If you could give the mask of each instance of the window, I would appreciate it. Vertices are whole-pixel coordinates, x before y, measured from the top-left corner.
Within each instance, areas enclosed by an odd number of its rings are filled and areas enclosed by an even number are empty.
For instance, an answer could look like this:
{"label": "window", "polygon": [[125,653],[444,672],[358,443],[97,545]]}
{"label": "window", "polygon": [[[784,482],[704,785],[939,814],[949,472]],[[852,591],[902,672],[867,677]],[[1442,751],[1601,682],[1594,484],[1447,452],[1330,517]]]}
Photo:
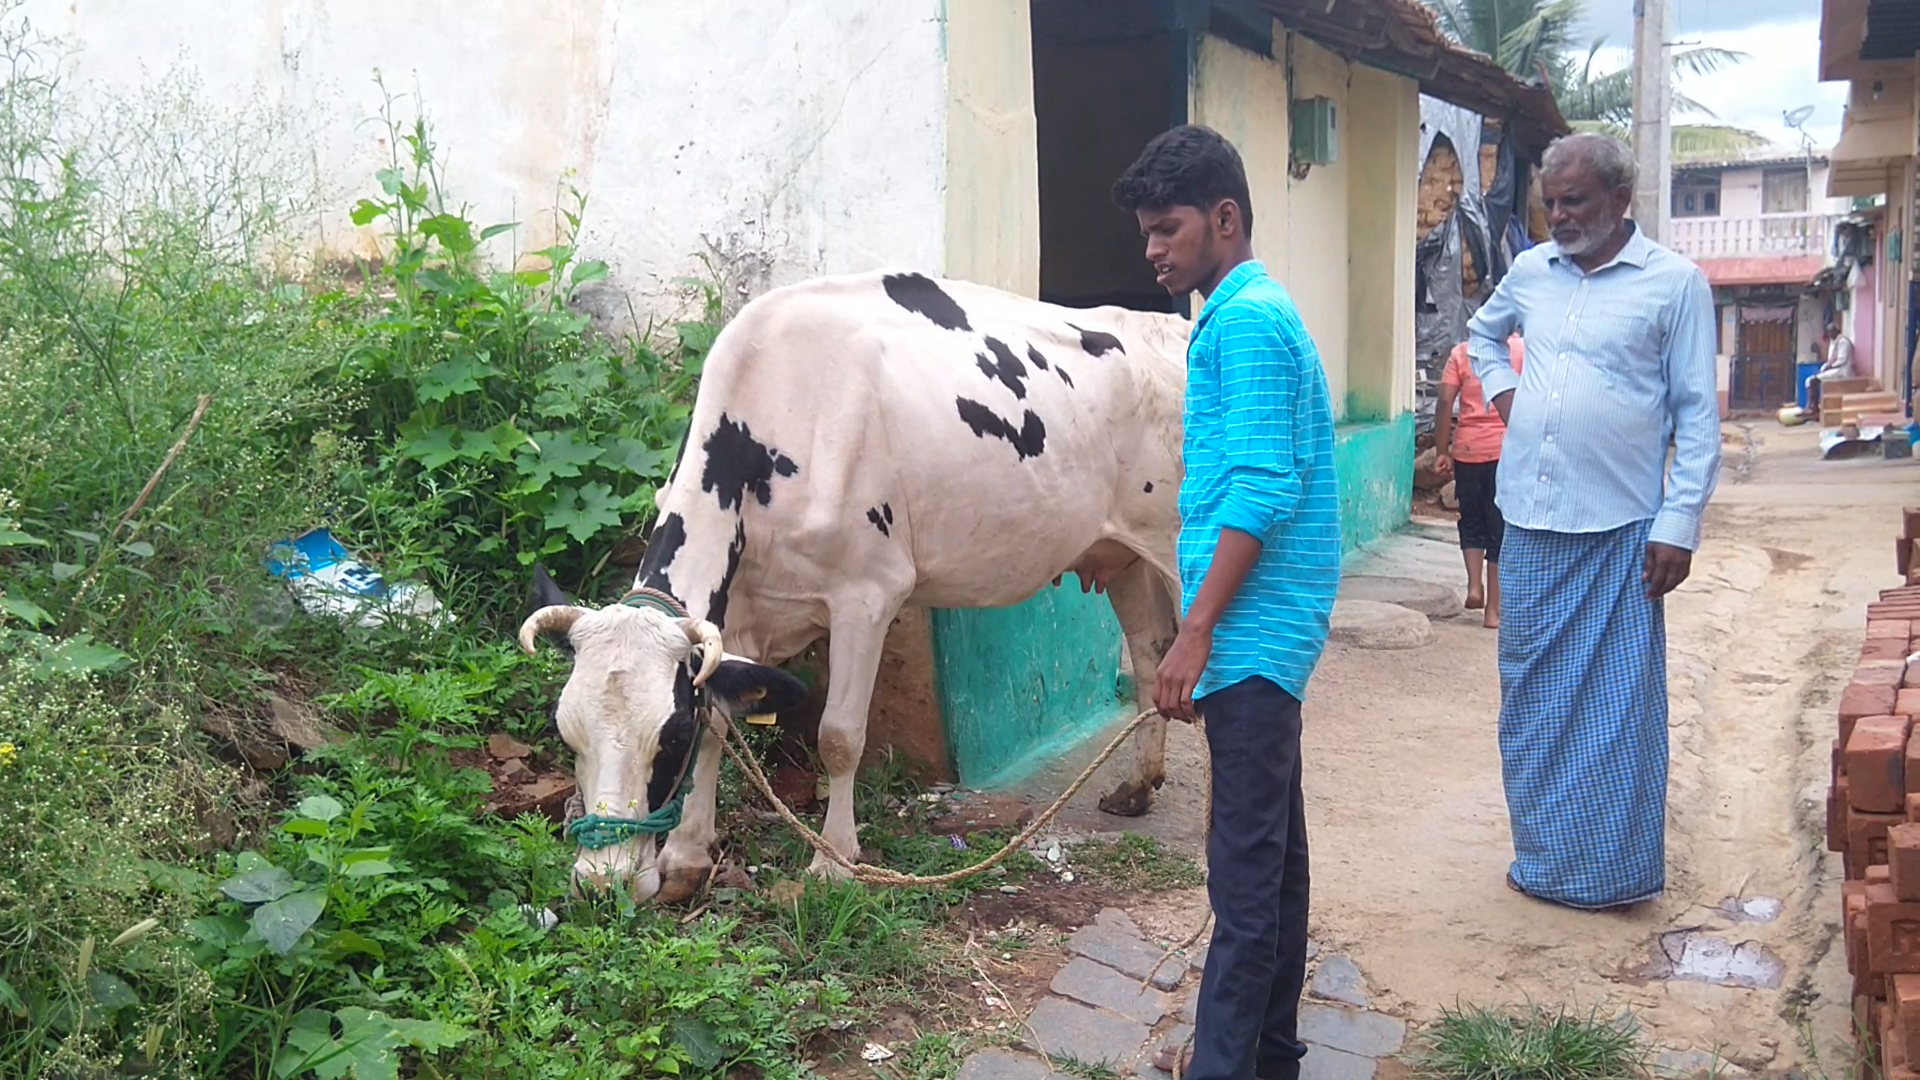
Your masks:
{"label": "window", "polygon": [[1799,166],[1789,168],[1769,169],[1762,174],[1762,212],[1768,214],[1806,213],[1809,205],[1809,188],[1806,168]]}
{"label": "window", "polygon": [[1717,191],[1702,192],[1703,212],[1708,215],[1719,215],[1719,195]]}
{"label": "window", "polygon": [[1673,180],[1671,214],[1676,217],[1718,216],[1719,210],[1720,178],[1718,174],[1698,175],[1677,175]]}

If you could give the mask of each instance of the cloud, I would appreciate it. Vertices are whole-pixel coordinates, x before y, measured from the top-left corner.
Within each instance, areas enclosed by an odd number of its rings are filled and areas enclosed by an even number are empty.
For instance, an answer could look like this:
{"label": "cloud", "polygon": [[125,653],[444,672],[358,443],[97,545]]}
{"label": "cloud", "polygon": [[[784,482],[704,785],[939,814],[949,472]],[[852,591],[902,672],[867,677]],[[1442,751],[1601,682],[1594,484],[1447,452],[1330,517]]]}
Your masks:
{"label": "cloud", "polygon": [[[1714,119],[1694,114],[1676,115],[1676,122],[1720,123],[1751,130],[1779,144],[1797,147],[1801,139],[1783,122],[1783,113],[1808,104],[1816,110],[1804,125],[1817,150],[1827,150],[1838,140],[1846,84],[1817,82],[1819,21],[1803,16],[1795,21],[1765,22],[1740,28],[1683,34],[1680,41],[1746,52],[1750,59],[1710,75],[1685,75],[1676,84],[1675,90],[1712,110]],[[1631,48],[1604,48],[1595,61],[1595,71],[1631,66]],[[1732,0],[1714,0],[1713,8],[1738,9]],[[1766,0],[1752,0],[1752,7],[1770,8]],[[1699,9],[1701,0],[1694,0],[1687,7]]]}
{"label": "cloud", "polygon": [[[1669,0],[1677,33],[1683,40],[1705,33],[1744,29],[1772,23],[1793,23],[1805,21],[1812,12],[1817,17],[1818,4],[1807,0]],[[1632,39],[1632,3],[1628,0],[1589,0],[1586,27],[1589,36],[1605,35],[1610,46],[1630,47]]]}

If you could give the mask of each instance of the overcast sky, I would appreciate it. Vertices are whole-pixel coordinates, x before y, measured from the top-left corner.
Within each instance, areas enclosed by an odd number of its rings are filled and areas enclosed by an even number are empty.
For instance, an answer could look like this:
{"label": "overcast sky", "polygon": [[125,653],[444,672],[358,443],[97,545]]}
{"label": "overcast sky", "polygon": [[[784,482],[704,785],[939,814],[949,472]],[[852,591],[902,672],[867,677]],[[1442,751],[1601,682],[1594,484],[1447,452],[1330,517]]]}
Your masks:
{"label": "overcast sky", "polygon": [[[1745,51],[1751,59],[1713,75],[1683,77],[1675,89],[1713,110],[1718,122],[1752,130],[1784,145],[1797,146],[1800,139],[1781,122],[1784,111],[1811,104],[1816,110],[1804,127],[1819,149],[1830,149],[1838,137],[1847,84],[1818,82],[1819,0],[1672,0],[1677,41]],[[1608,46],[1596,60],[1597,70],[1631,65],[1632,0],[1589,0],[1588,38],[1604,34]],[[1717,122],[1697,115],[1675,117],[1678,122]]]}

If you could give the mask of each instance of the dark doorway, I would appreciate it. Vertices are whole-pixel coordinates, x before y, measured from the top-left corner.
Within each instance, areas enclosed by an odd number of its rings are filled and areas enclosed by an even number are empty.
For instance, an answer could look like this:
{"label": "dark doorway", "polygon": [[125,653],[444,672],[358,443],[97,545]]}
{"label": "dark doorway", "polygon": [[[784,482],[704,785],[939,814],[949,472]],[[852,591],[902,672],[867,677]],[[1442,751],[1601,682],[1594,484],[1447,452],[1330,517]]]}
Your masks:
{"label": "dark doorway", "polygon": [[1762,410],[1771,411],[1796,400],[1794,343],[1797,336],[1796,311],[1791,302],[1776,304],[1744,304],[1739,308],[1736,350],[1729,376],[1729,407],[1736,411]]}
{"label": "dark doorway", "polygon": [[1041,250],[1040,299],[1072,307],[1108,305],[1163,312],[1182,310],[1155,282],[1134,220],[1111,204],[1111,185],[1153,137],[1187,120],[1188,35],[1173,26],[1172,6],[1162,0],[1032,0],[1034,87],[1038,146]]}

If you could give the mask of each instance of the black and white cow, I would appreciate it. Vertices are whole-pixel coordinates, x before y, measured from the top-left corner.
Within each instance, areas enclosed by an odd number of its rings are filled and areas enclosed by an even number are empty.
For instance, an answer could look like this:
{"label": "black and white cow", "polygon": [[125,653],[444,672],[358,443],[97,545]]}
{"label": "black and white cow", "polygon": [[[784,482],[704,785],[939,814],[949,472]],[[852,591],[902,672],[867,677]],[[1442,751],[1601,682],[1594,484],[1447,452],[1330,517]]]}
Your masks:
{"label": "black and white cow", "polygon": [[[901,606],[992,607],[1021,603],[1069,570],[1108,594],[1124,631],[1143,708],[1149,704],[1156,666],[1177,629],[1174,583],[1187,322],[1177,317],[1114,309],[1069,310],[980,286],[900,272],[814,280],[768,293],[747,305],[719,336],[707,360],[682,457],[657,500],[660,517],[635,585],[676,598],[686,619],[650,606],[572,607],[554,591],[521,629],[528,650],[541,633],[565,634],[576,658],[556,714],[563,736],[579,755],[578,781],[588,813],[640,819],[671,797],[695,733],[690,687],[718,656],[717,626],[733,653],[767,663],[784,662],[827,634],[829,685],[818,745],[831,782],[824,836],[846,858],[859,857],[852,792],[885,634]],[[702,727],[692,794],[657,859],[650,836],[579,853],[577,877],[597,883],[632,880],[636,894],[673,901],[696,891],[712,865],[719,752],[716,737]],[[728,657],[708,682],[716,708],[735,719],[790,701],[794,687],[776,670]],[[1132,776],[1101,802],[1110,813],[1143,814],[1164,777],[1164,721],[1142,726]],[[817,856],[811,871],[830,875],[839,868]]]}

